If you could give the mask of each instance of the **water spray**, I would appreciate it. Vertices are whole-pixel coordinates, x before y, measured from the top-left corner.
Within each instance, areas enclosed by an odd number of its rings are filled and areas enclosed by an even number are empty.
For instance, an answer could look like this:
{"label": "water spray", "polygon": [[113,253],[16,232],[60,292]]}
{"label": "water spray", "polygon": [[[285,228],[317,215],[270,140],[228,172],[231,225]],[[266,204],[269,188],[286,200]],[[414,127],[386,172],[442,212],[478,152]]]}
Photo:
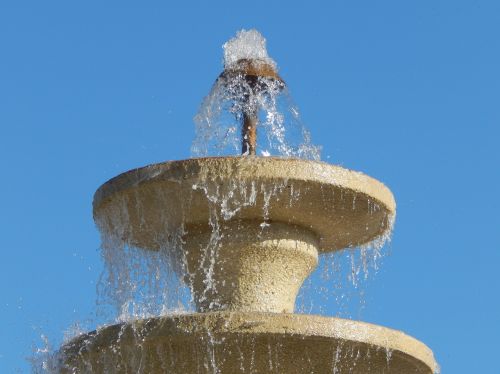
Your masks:
{"label": "water spray", "polygon": [[243,78],[249,89],[241,98],[240,108],[242,113],[236,113],[237,117],[242,119],[242,134],[241,132],[242,150],[243,155],[256,155],[258,116],[260,110],[258,100],[255,98],[264,93],[268,86],[268,81],[277,82],[280,89],[284,88],[285,84],[281,77],[278,75],[274,66],[266,61],[254,59],[241,59],[236,62],[226,67],[224,71],[218,78],[223,81],[223,84],[227,84],[232,80]]}

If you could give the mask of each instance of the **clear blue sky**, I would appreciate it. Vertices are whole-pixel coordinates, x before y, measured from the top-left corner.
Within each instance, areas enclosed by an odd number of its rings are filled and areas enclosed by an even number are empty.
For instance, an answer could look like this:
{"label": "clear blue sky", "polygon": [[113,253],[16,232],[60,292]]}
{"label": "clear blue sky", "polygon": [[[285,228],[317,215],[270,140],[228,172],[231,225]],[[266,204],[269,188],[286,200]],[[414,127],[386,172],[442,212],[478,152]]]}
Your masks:
{"label": "clear blue sky", "polygon": [[500,329],[499,267],[500,261],[500,104],[500,1],[306,1],[196,2],[58,1],[4,1],[0,2],[0,267],[0,373],[30,372],[26,358],[43,333],[56,343],[71,324],[89,317],[94,309],[96,281],[101,269],[98,234],[91,218],[92,195],[99,185],[119,172],[150,163],[187,157],[194,134],[193,116],[221,69],[222,44],[240,28],[258,28],[268,40],[269,53],[277,62],[315,142],[323,145],[323,159],[365,172],[385,182],[393,190],[399,207],[391,252],[378,276],[367,286],[367,305],[360,317],[364,320],[403,330],[430,345],[445,373],[498,373],[497,361]]}

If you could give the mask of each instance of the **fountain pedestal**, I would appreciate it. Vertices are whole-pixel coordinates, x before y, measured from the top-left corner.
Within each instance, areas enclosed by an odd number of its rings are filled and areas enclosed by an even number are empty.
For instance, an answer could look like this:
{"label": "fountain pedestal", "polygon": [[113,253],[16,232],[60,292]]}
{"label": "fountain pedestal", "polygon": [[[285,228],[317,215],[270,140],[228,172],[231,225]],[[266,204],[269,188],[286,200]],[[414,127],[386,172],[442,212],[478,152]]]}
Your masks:
{"label": "fountain pedestal", "polygon": [[187,272],[186,279],[193,292],[197,310],[202,312],[221,310],[271,312],[293,312],[297,294],[303,282],[317,265],[319,240],[313,231],[290,224],[243,220],[237,221],[223,222],[217,232],[218,239],[213,254],[208,249],[214,236],[213,227],[191,227],[186,236],[184,248],[186,254]]}

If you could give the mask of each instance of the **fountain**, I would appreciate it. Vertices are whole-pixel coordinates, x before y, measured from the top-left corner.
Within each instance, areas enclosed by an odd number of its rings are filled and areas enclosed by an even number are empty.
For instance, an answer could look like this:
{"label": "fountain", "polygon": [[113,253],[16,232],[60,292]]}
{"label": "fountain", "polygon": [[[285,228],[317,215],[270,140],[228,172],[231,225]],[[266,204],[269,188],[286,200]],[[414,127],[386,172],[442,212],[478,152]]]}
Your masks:
{"label": "fountain", "polygon": [[[274,143],[282,157],[257,157],[259,133],[264,128],[259,113],[265,102],[287,87],[274,65],[262,48],[252,48],[252,43],[262,44],[264,40],[253,30],[241,33],[226,48],[225,69],[217,80],[212,98],[222,91],[230,93],[230,110],[241,131],[237,136],[241,156],[201,157],[146,166],[121,174],[102,185],[95,194],[93,204],[94,218],[103,236],[103,248],[135,248],[139,254],[163,253],[170,267],[190,289],[196,312],[161,315],[132,320],[105,327],[77,337],[62,346],[57,356],[57,371],[63,373],[352,373],[433,373],[438,369],[432,353],[423,343],[396,330],[356,321],[314,315],[294,314],[295,299],[303,282],[314,271],[320,255],[333,251],[348,250],[386,237],[391,229],[395,214],[395,202],[391,191],[381,183],[361,173],[315,160],[316,156],[297,158],[307,147],[286,148],[280,138]],[[211,137],[217,129],[208,124],[205,136]],[[234,128],[224,135],[235,134]]]}

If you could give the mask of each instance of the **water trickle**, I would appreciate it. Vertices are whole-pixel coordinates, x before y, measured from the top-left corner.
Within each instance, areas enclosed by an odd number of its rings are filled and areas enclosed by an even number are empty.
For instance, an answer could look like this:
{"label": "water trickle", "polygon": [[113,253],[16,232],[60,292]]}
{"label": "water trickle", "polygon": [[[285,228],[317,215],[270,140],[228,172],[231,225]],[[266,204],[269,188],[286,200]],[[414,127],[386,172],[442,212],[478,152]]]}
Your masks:
{"label": "water trickle", "polygon": [[395,219],[395,215],[391,215],[388,219],[387,228],[382,234],[367,244],[339,251],[324,253],[320,255],[317,269],[304,284],[297,298],[297,308],[300,313],[309,314],[326,314],[334,311],[337,317],[351,318],[359,314],[366,305],[365,290],[367,283],[374,278],[382,265],[384,258],[388,256]]}

